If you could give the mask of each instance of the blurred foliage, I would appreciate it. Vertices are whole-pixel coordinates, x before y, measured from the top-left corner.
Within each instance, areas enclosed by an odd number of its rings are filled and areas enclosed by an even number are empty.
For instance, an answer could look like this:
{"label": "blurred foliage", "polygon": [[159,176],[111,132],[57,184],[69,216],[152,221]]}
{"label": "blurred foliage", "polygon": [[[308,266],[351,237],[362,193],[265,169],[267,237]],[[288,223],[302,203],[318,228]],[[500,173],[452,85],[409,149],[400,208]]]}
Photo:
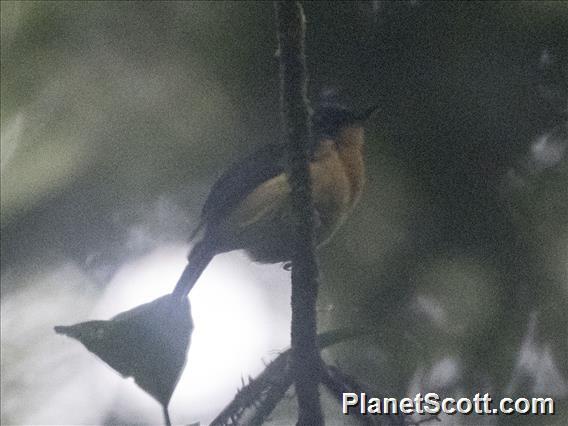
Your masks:
{"label": "blurred foliage", "polygon": [[[559,414],[553,417],[459,419],[463,422],[566,424],[568,412],[568,198],[566,117],[568,93],[568,2],[355,2],[306,2],[308,55],[312,101],[323,89],[336,88],[357,107],[381,102],[381,111],[368,130],[368,185],[359,208],[330,244],[320,250],[322,285],[320,300],[321,330],[362,324],[382,330],[384,337],[360,339],[357,344],[342,345],[326,355],[364,382],[368,392],[398,397],[426,390],[452,396],[489,392],[493,395],[555,395]],[[272,4],[267,2],[1,2],[1,152],[2,298],[13,297],[29,289],[24,279],[10,279],[44,271],[61,262],[77,263],[102,288],[119,265],[163,243],[186,239],[209,187],[228,164],[263,143],[279,138],[279,86]],[[3,336],[3,372],[17,363],[18,356],[4,357],[12,346]],[[21,414],[4,406],[2,423],[17,423]],[[20,383],[2,381],[2,395],[22,391]]]}

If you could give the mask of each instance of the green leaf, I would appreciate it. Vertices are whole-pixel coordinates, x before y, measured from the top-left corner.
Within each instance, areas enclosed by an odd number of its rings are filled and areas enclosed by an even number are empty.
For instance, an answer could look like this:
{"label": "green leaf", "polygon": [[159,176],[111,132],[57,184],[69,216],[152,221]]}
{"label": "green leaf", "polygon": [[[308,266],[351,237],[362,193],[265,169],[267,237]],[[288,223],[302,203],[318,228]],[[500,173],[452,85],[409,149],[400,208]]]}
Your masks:
{"label": "green leaf", "polygon": [[90,351],[99,357],[124,377],[133,377],[137,384],[161,403],[164,408],[168,405],[185,365],[193,326],[188,298],[179,299],[167,295],[119,314],[107,321],[100,320],[80,323],[70,326],[55,326],[55,331],[78,340]]}

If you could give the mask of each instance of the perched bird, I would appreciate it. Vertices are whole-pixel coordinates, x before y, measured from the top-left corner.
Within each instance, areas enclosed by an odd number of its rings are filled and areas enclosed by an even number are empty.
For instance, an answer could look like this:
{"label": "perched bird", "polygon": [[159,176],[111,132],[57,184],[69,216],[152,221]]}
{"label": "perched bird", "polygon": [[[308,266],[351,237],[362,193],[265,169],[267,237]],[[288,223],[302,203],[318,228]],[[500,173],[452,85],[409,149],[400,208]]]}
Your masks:
{"label": "perched bird", "polygon": [[[192,238],[201,232],[202,236],[188,256],[188,263],[173,293],[185,298],[213,257],[217,254],[244,248],[255,261],[262,263],[274,263],[291,261],[293,249],[290,192],[286,171],[286,144],[269,144],[229,168],[214,184],[203,207],[199,226]],[[313,141],[309,149],[309,169],[311,177],[315,222],[315,241],[318,246],[324,244],[349,214],[359,198],[365,181],[364,151],[364,123],[377,108],[373,107],[358,113],[336,104],[322,104],[312,116],[313,130]]]}

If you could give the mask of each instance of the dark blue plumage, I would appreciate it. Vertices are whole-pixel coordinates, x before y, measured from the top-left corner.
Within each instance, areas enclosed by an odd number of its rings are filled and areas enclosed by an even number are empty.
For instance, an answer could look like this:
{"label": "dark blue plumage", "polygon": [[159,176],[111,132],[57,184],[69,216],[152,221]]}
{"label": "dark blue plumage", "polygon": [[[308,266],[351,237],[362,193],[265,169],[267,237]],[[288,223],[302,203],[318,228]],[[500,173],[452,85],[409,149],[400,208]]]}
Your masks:
{"label": "dark blue plumage", "polygon": [[[214,184],[202,208],[200,229],[205,226],[214,232],[215,225],[234,209],[243,199],[261,184],[283,173],[286,168],[286,145],[279,143],[272,143],[262,147],[248,156],[232,164]],[[313,159],[319,141],[323,139],[334,139],[339,129],[358,120],[357,116],[351,111],[344,107],[337,104],[322,104],[315,112],[312,117],[313,129],[313,143],[309,150],[310,159]]]}
{"label": "dark blue plumage", "polygon": [[[288,262],[293,254],[293,237],[289,198],[290,189],[286,179],[287,145],[275,143],[266,145],[231,166],[214,184],[204,205],[198,230],[204,230],[203,234],[190,253],[187,266],[179,280],[174,293],[182,297],[187,295],[209,262],[216,254],[239,249],[245,249],[254,260],[265,263]],[[312,116],[313,132],[312,143],[308,148],[315,212],[320,222],[315,231],[317,244],[321,244],[330,238],[334,231],[344,220],[358,200],[365,178],[363,159],[363,123],[377,107],[371,108],[358,114],[337,104],[322,104]]]}

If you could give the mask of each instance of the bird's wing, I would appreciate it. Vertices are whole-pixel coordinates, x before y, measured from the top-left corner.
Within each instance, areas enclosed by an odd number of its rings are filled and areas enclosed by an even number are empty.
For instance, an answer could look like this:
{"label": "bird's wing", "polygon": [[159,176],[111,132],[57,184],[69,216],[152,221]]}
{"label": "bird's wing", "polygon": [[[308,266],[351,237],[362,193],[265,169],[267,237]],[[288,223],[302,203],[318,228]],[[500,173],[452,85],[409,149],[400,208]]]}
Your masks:
{"label": "bird's wing", "polygon": [[201,217],[201,226],[214,226],[238,206],[240,202],[256,188],[263,183],[285,172],[285,156],[286,146],[282,144],[267,144],[249,156],[231,166],[214,184],[203,207]]}

